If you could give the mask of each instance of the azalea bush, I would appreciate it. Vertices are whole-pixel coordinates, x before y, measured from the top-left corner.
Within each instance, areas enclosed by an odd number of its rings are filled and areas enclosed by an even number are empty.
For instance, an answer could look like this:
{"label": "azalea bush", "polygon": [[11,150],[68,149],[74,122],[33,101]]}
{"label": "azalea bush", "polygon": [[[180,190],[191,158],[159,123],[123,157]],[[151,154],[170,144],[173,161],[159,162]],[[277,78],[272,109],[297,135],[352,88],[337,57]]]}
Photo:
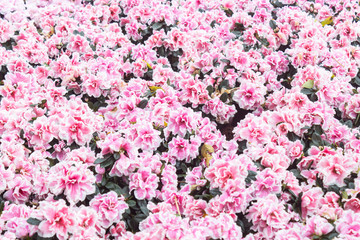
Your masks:
{"label": "azalea bush", "polygon": [[360,8],[358,0],[224,0],[82,0],[36,0],[16,1],[0,0],[0,239],[69,239],[74,240],[95,239],[241,239],[250,240],[273,239],[277,240],[294,239],[360,239],[360,72]]}

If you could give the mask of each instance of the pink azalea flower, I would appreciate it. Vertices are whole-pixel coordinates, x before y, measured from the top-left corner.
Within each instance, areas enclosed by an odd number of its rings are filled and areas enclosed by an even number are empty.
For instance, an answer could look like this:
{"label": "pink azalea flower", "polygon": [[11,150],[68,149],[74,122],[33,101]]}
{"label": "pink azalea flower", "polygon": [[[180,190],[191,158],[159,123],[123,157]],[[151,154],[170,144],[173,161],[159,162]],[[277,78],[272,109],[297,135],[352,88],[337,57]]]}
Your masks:
{"label": "pink azalea flower", "polygon": [[77,214],[78,218],[77,222],[78,226],[87,230],[90,230],[95,227],[97,222],[98,218],[97,212],[93,209],[89,207],[82,206],[78,209]]}
{"label": "pink azalea flower", "polygon": [[54,134],[57,132],[56,129],[56,125],[52,123],[52,121],[44,116],[41,116],[34,121],[33,126],[30,131],[31,136],[30,143],[36,146],[37,147],[43,145],[47,145],[54,138]]}
{"label": "pink azalea flower", "polygon": [[203,107],[203,111],[208,114],[209,113],[215,117],[216,117],[216,121],[220,123],[220,124],[224,124],[229,122],[230,118],[234,117],[234,116],[236,112],[236,107],[233,105],[228,105],[224,103],[218,98],[213,98],[205,103]]}
{"label": "pink azalea flower", "polygon": [[239,104],[240,108],[246,109],[249,110],[253,110],[257,108],[259,106],[264,103],[265,99],[264,96],[266,93],[266,87],[256,84],[248,82],[247,82],[242,83],[239,89],[234,92],[233,100],[237,103]]}
{"label": "pink azalea flower", "polygon": [[210,185],[212,188],[216,188],[221,187],[219,188],[223,189],[227,186],[227,182],[231,179],[243,179],[248,175],[247,170],[246,168],[245,168],[239,163],[235,161],[231,161],[231,162],[218,159],[211,165],[205,171],[204,176],[210,181]]}
{"label": "pink azalea flower", "polygon": [[56,233],[56,235],[60,240],[64,240],[68,238],[68,234],[73,232],[75,224],[75,216],[67,206],[64,200],[61,199],[55,202],[49,202],[45,201],[41,203],[40,208],[43,218],[43,219],[38,227],[39,231],[39,235],[46,238],[53,237]]}
{"label": "pink azalea flower", "polygon": [[160,134],[160,132],[154,129],[152,125],[149,123],[141,123],[143,124],[138,124],[136,130],[136,137],[134,140],[135,147],[136,146],[145,150],[153,150],[157,149],[160,145],[161,141]]}
{"label": "pink azalea flower", "polygon": [[32,186],[30,182],[25,178],[18,175],[8,183],[8,190],[4,194],[4,198],[10,201],[20,204],[24,203],[29,200],[28,199],[32,191]]}
{"label": "pink azalea flower", "polygon": [[130,181],[129,188],[130,186],[130,191],[134,190],[134,194],[136,198],[140,200],[145,199],[151,200],[154,196],[155,198],[155,190],[156,190],[158,186],[159,178],[154,174],[147,168],[140,168],[136,173],[132,173],[130,176]]}
{"label": "pink azalea flower", "polygon": [[23,204],[19,205],[15,204],[9,204],[7,203],[9,202],[5,203],[4,209],[1,215],[1,219],[0,221],[6,222],[4,228],[3,226],[3,230],[14,233],[16,236],[16,238],[23,238],[29,235],[33,235],[36,231],[36,226],[31,225],[27,223],[28,218],[30,217],[33,211],[31,208]]}
{"label": "pink azalea flower", "polygon": [[205,84],[195,78],[194,80],[193,77],[188,77],[183,79],[179,82],[179,87],[181,90],[180,94],[179,99],[182,104],[190,103],[193,107],[197,107],[200,104],[204,104],[209,97]]}
{"label": "pink azalea flower", "polygon": [[196,119],[192,111],[187,110],[189,109],[180,108],[179,110],[171,111],[170,114],[169,119],[168,126],[165,131],[170,131],[174,134],[179,134],[183,138],[188,130],[190,132],[195,129],[196,125]]}
{"label": "pink azalea flower", "polygon": [[190,153],[189,142],[189,141],[178,136],[179,137],[174,138],[170,141],[168,146],[169,148],[169,153],[170,155],[175,157],[179,160],[183,160],[188,157]]}
{"label": "pink azalea flower", "polygon": [[280,193],[281,189],[281,176],[280,176],[271,170],[271,169],[268,168],[256,175],[256,180],[253,184],[255,188],[255,195],[258,197],[262,198],[268,195],[269,194],[274,193],[272,194]]}
{"label": "pink azalea flower", "polygon": [[60,138],[66,140],[69,145],[73,143],[74,141],[79,145],[83,145],[91,140],[92,136],[92,130],[88,124],[84,122],[81,118],[69,116],[66,120],[63,127],[60,128],[59,135]]}
{"label": "pink azalea flower", "polygon": [[312,188],[304,192],[301,199],[301,206],[302,218],[304,218],[309,215],[315,214],[319,206],[320,206],[320,202],[323,195],[323,192],[321,188],[317,187],[313,188]]}
{"label": "pink azalea flower", "polygon": [[118,239],[126,233],[126,227],[125,222],[121,221],[120,222],[115,225],[117,226],[112,226],[110,229],[110,231],[111,235],[115,237],[117,239]]}
{"label": "pink azalea flower", "polygon": [[335,155],[331,155],[322,158],[317,165],[319,173],[321,173],[323,177],[324,184],[329,185],[335,184],[341,187],[345,185],[344,180],[354,169],[354,163],[351,158],[344,156]]}
{"label": "pink azalea flower", "polygon": [[192,186],[200,187],[205,185],[207,180],[202,177],[203,176],[202,172],[202,168],[203,167],[199,166],[194,168],[190,171],[189,168],[185,178],[187,183],[191,185]]}
{"label": "pink azalea flower", "polygon": [[14,33],[13,25],[6,20],[4,19],[0,19],[0,43],[3,43],[9,40],[12,36]]}
{"label": "pink azalea flower", "polygon": [[194,199],[186,201],[186,205],[184,210],[184,214],[192,220],[198,218],[204,217],[206,213],[205,212],[206,207],[207,205],[206,201],[199,199],[197,200]]}
{"label": "pink azalea flower", "polygon": [[84,92],[85,92],[90,96],[92,96],[96,98],[100,97],[101,93],[102,95],[101,83],[101,79],[97,76],[88,74],[83,77],[83,81],[82,85]]}
{"label": "pink azalea flower", "polygon": [[244,127],[240,128],[241,124],[241,123],[233,130],[236,139],[244,139],[251,143],[258,144],[266,143],[266,142],[270,140],[271,129],[268,125],[263,119],[259,118],[252,118]]}
{"label": "pink azalea flower", "polygon": [[69,44],[67,47],[70,51],[84,53],[89,49],[89,44],[87,40],[83,37],[79,35],[74,35],[70,37]]}
{"label": "pink azalea flower", "polygon": [[305,231],[304,236],[309,237],[313,237],[314,235],[318,236],[322,236],[327,234],[331,232],[334,228],[326,219],[316,215],[307,220],[306,225],[304,231]]}
{"label": "pink azalea flower", "polygon": [[285,207],[277,198],[274,194],[268,194],[265,198],[261,198],[257,200],[257,202],[252,205],[249,209],[247,216],[252,222],[254,224],[252,229],[263,233],[266,238],[272,238],[277,230],[285,229],[287,225],[291,218],[291,215],[285,211]]}
{"label": "pink azalea flower", "polygon": [[360,213],[360,200],[357,198],[353,198],[348,200],[347,200],[344,205],[344,209],[347,210],[351,210],[355,212],[356,213]]}
{"label": "pink azalea flower", "polygon": [[98,194],[90,201],[90,205],[97,213],[98,219],[99,217],[100,225],[105,228],[106,228],[110,227],[113,223],[121,221],[122,215],[128,207],[124,200],[124,197],[118,197],[118,195],[113,191],[111,191],[107,193],[102,195]]}
{"label": "pink azalea flower", "polygon": [[341,218],[336,221],[336,231],[341,234],[338,236],[347,239],[355,239],[360,237],[360,223],[359,219],[360,215],[359,213],[356,213],[350,210],[346,210],[342,216],[341,217]]}
{"label": "pink azalea flower", "polygon": [[50,191],[57,195],[64,191],[64,193],[68,201],[73,204],[77,203],[79,201],[83,201],[87,195],[91,194],[95,192],[95,187],[94,185],[95,181],[95,177],[91,171],[86,167],[88,166],[79,162],[70,162],[61,162],[56,165],[50,169],[49,181],[48,183]]}

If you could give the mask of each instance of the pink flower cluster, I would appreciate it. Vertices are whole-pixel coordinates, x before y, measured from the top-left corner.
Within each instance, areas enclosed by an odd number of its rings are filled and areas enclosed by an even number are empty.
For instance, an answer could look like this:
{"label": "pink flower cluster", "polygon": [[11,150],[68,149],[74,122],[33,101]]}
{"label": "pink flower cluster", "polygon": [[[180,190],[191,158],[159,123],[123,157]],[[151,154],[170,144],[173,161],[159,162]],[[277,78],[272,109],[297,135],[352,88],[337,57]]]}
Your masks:
{"label": "pink flower cluster", "polygon": [[78,240],[83,239],[223,239],[268,240],[353,239],[360,239],[360,94],[360,8],[359,1],[343,0],[228,0],[224,1],[208,0],[92,0],[80,1],[40,0],[12,1],[0,0],[0,239],[29,239],[46,238]]}

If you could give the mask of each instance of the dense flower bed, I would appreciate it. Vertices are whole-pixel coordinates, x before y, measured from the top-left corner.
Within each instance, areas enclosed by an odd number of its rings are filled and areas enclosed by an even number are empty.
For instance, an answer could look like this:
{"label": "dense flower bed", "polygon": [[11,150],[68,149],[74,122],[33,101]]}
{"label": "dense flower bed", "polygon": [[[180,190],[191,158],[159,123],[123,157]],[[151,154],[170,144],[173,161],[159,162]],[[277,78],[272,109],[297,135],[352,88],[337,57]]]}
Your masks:
{"label": "dense flower bed", "polygon": [[161,0],[0,0],[0,137],[0,239],[135,239],[186,239],[190,240],[229,239],[299,239],[360,239],[360,94],[360,47],[359,2],[351,0],[175,0],[171,1]]}

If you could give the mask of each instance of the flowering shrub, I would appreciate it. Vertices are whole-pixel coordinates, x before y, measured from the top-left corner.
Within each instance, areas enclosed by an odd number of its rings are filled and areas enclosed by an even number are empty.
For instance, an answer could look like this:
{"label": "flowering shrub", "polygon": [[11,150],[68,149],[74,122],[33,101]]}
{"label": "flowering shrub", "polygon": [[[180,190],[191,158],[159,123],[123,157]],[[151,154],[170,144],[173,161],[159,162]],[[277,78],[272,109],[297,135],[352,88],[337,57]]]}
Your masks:
{"label": "flowering shrub", "polygon": [[0,0],[0,229],[1,239],[132,239],[243,239],[247,240],[276,239],[360,239],[360,89],[360,6],[357,0],[227,0],[223,1],[167,0],[37,0],[15,1]]}

